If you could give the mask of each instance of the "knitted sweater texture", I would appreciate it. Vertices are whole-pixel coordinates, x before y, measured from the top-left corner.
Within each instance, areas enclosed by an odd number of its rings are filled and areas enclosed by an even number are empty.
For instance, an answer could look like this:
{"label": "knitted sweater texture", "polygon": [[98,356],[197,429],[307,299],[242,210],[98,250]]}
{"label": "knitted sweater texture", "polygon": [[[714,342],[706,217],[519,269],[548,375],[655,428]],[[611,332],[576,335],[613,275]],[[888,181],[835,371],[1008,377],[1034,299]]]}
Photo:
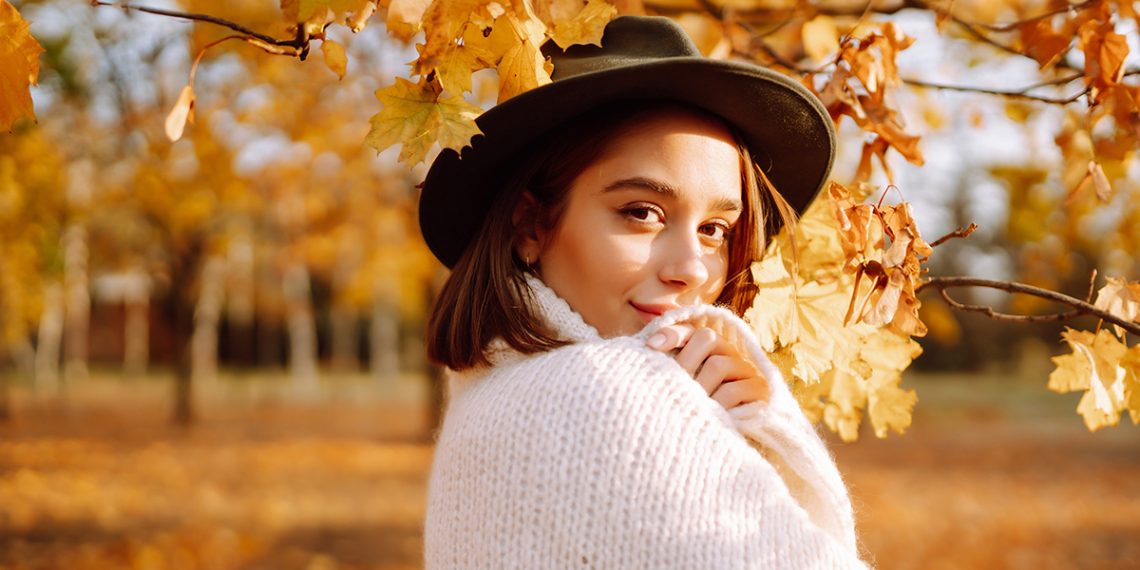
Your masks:
{"label": "knitted sweater texture", "polygon": [[[430,480],[424,541],[426,570],[469,569],[630,569],[866,568],[857,555],[851,503],[834,462],[776,370],[757,344],[747,324],[726,309],[708,306],[682,308],[662,315],[633,336],[604,339],[547,286],[530,277],[532,299],[553,329],[573,344],[539,354],[521,355],[502,343],[493,343],[492,366],[449,374],[449,405],[438,439]],[[681,322],[711,328],[757,363],[770,383],[771,399],[724,410],[671,356],[648,348],[644,341],[659,328]]]}

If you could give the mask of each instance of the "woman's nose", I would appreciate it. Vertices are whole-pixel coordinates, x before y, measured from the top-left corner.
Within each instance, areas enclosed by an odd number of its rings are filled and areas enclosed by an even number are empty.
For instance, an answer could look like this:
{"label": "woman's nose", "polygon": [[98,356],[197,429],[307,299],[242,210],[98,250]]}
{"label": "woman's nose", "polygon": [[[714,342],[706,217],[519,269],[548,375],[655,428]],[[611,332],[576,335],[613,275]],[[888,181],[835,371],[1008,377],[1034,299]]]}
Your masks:
{"label": "woman's nose", "polygon": [[706,265],[698,235],[688,236],[678,236],[677,239],[663,240],[660,244],[661,249],[660,254],[661,263],[658,273],[660,280],[669,284],[693,287],[704,283],[709,277],[709,271]]}

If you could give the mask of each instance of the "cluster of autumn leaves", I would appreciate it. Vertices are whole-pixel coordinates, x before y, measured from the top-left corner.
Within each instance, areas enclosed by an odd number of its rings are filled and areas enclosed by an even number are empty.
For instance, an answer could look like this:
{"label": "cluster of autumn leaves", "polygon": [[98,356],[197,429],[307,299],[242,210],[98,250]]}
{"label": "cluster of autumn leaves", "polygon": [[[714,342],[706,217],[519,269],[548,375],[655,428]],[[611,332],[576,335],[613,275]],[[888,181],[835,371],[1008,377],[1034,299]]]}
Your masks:
{"label": "cluster of autumn leaves", "polygon": [[[806,411],[847,439],[854,439],[865,414],[878,437],[908,427],[917,395],[900,387],[901,373],[922,350],[912,338],[926,335],[917,295],[932,248],[919,234],[909,204],[866,203],[872,189],[866,184],[876,166],[892,178],[886,157],[891,149],[918,166],[924,162],[917,134],[908,131],[895,96],[902,84],[895,60],[913,41],[889,22],[878,24],[860,19],[849,25],[804,6],[786,16],[799,22],[800,53],[784,53],[763,43],[766,36],[741,17],[707,2],[697,14],[716,38],[696,38],[712,55],[745,57],[795,75],[821,98],[838,125],[845,116],[868,135],[851,189],[835,183],[805,214],[794,236],[778,236],[754,271],[761,290],[749,317],[762,343],[793,383]],[[496,70],[498,102],[550,82],[552,69],[539,48],[549,40],[560,46],[599,42],[605,25],[620,10],[606,0],[281,0],[283,14],[301,40],[320,40],[324,62],[340,77],[348,68],[344,47],[324,34],[329,25],[341,24],[357,32],[380,14],[390,35],[415,44],[419,55],[410,64],[411,75],[375,92],[382,107],[372,118],[366,143],[379,151],[401,144],[400,160],[413,164],[426,160],[434,145],[459,150],[480,132],[474,120],[483,110],[472,102],[473,74],[485,69]],[[1074,196],[1092,186],[1102,201],[1113,195],[1113,180],[1125,175],[1120,167],[1103,168],[1107,161],[1123,162],[1127,150],[1109,156],[1095,149],[1131,149],[1140,133],[1123,126],[1140,124],[1140,88],[1125,82],[1128,45],[1113,23],[1117,17],[1137,18],[1130,1],[1091,0],[1009,25],[983,25],[984,30],[1014,41],[995,47],[1036,61],[1042,73],[1060,77],[1041,86],[1083,84],[1089,112],[1067,122],[1058,140],[1067,160],[1065,182]],[[1079,409],[1090,429],[1116,424],[1124,409],[1140,420],[1140,346],[1128,346],[1125,331],[1102,329],[1095,333],[1071,330],[1064,334],[1074,353],[1058,358],[1049,386],[1057,391],[1086,390]],[[0,38],[0,88],[8,104],[0,106],[0,129],[12,123],[11,113],[30,115],[30,97],[25,109],[19,99],[34,81],[39,52],[14,8],[0,0],[0,18],[19,33]],[[1111,279],[1098,298],[1097,306],[1134,323],[1140,315],[1140,284]],[[171,139],[193,115],[192,80],[167,121]],[[1093,128],[1107,117],[1115,124],[1113,145],[1093,145]],[[239,38],[273,53],[297,52],[303,48],[269,45],[253,37]],[[622,12],[639,12],[657,6],[652,2],[622,2]],[[1083,69],[1065,62],[1064,56],[1074,48],[1083,54]],[[956,17],[951,12],[929,6],[941,27]],[[800,67],[806,56],[818,67]]]}

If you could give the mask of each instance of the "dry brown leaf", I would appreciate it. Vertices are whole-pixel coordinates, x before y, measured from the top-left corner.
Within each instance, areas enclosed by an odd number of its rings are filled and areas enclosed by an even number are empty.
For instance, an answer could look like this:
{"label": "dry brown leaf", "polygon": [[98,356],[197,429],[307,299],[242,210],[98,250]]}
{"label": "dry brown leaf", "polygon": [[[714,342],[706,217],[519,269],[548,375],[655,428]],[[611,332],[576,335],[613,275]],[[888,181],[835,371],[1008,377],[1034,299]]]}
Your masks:
{"label": "dry brown leaf", "polygon": [[1097,161],[1090,161],[1089,166],[1089,172],[1098,198],[1103,202],[1107,202],[1112,197],[1112,188],[1102,167]]}
{"label": "dry brown leaf", "polygon": [[176,103],[166,118],[164,127],[166,135],[170,141],[178,141],[182,136],[187,122],[193,123],[193,110],[195,103],[195,97],[193,89],[190,85],[186,85],[182,90]]}
{"label": "dry brown leaf", "polygon": [[347,69],[347,58],[345,49],[342,45],[335,41],[326,39],[321,42],[321,49],[325,63],[338,77],[339,79],[343,79]]}
{"label": "dry brown leaf", "polygon": [[1018,27],[1023,51],[1038,62],[1040,69],[1044,70],[1055,64],[1068,49],[1072,39],[1070,36],[1059,33],[1055,31],[1049,19],[1040,19],[1033,22],[1025,23]]}

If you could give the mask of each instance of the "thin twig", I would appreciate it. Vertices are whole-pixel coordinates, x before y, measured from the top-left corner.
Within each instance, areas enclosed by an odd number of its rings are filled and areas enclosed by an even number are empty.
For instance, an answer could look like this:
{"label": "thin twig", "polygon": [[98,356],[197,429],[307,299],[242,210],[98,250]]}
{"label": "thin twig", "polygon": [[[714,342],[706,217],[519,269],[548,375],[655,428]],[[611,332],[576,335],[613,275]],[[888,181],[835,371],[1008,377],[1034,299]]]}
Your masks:
{"label": "thin twig", "polygon": [[992,319],[1011,322],[1026,323],[1057,322],[1063,322],[1081,315],[1080,311],[1072,311],[1064,313],[1059,313],[1040,315],[1017,315],[999,312],[987,306],[964,304],[953,299],[944,288],[939,291],[943,300],[951,307],[958,310],[981,313]]}
{"label": "thin twig", "polygon": [[953,231],[935,240],[929,244],[931,248],[936,247],[949,240],[955,238],[965,238],[974,232],[978,227],[976,223],[971,222],[968,227],[964,228],[960,227]]}
{"label": "thin twig", "polygon": [[[1096,307],[1088,302],[1057,292],[1020,283],[967,277],[933,277],[915,289],[917,293],[927,288],[937,288],[948,304],[957,309],[985,314],[991,318],[998,320],[1018,322],[1056,322],[1068,320],[1081,315],[1088,315],[1097,317],[1104,321],[1118,326],[1132,334],[1140,336],[1140,323],[1131,322]],[[1011,293],[1026,294],[1073,307],[1071,312],[1046,315],[1016,315],[998,312],[989,307],[963,304],[956,301],[949,297],[945,290],[960,287],[981,287],[1001,290]]]}
{"label": "thin twig", "polygon": [[206,14],[181,12],[117,2],[101,0],[91,0],[91,6],[107,6],[116,7],[128,11],[132,10],[140,12],[188,20],[205,22],[224,27],[274,46],[301,48],[308,46],[308,38],[304,36],[303,26],[298,26],[298,35],[291,39],[285,40],[274,38],[270,36],[256,32],[234,22]]}
{"label": "thin twig", "polygon": [[1029,94],[1024,90],[1010,91],[991,89],[976,87],[954,85],[934,83],[911,78],[902,78],[903,82],[912,86],[960,92],[968,92],[1002,96],[1006,97],[1029,100],[1052,104],[1067,105],[1075,102],[1089,93],[1091,89],[1087,88],[1069,97],[1061,98],[1048,97]]}
{"label": "thin twig", "polygon": [[1089,283],[1089,288],[1086,296],[1085,303],[1091,303],[1095,288],[1095,284],[1098,271],[1094,268],[1091,273]]}

